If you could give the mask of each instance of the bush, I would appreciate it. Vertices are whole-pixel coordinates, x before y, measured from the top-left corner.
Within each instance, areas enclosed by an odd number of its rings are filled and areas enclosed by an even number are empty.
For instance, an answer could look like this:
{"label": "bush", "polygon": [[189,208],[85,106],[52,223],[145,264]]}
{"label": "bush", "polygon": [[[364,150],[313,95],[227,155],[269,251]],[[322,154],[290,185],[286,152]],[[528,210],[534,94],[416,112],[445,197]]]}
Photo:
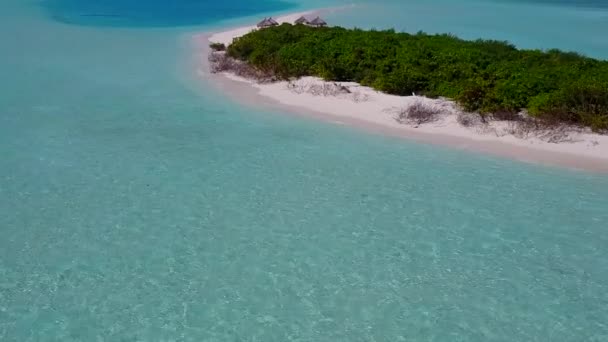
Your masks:
{"label": "bush", "polygon": [[418,101],[399,111],[396,120],[401,123],[408,123],[412,124],[419,125],[432,122],[437,121],[441,113],[438,109],[433,107],[430,105]]}
{"label": "bush", "polygon": [[575,124],[582,124],[590,127],[596,131],[603,131],[608,129],[608,82],[604,85],[590,82],[584,83],[573,84],[550,94],[542,94],[533,98],[529,103],[530,113],[536,117],[548,121],[554,121]]}
{"label": "bush", "polygon": [[487,95],[488,89],[483,83],[484,82],[479,80],[477,81],[472,81],[464,87],[456,99],[466,112],[471,112],[480,111],[483,107]]}
{"label": "bush", "polygon": [[273,75],[259,70],[248,64],[230,57],[224,53],[220,52],[213,52],[209,54],[208,59],[210,63],[210,69],[211,73],[231,72],[238,76],[255,80],[258,82],[270,82],[277,79]]}
{"label": "bush", "polygon": [[476,125],[480,123],[480,120],[478,116],[474,115],[475,114],[460,112],[457,116],[457,122],[461,125],[465,127],[471,127]]}
{"label": "bush", "polygon": [[572,141],[571,134],[573,131],[572,127],[558,123],[545,121],[534,118],[523,118],[520,120],[510,122],[506,130],[507,133],[521,139],[526,139],[531,137],[535,137],[543,141],[551,143],[558,143]]}
{"label": "bush", "polygon": [[208,46],[214,51],[225,51],[226,49],[226,48],[225,44],[221,43],[212,43]]}

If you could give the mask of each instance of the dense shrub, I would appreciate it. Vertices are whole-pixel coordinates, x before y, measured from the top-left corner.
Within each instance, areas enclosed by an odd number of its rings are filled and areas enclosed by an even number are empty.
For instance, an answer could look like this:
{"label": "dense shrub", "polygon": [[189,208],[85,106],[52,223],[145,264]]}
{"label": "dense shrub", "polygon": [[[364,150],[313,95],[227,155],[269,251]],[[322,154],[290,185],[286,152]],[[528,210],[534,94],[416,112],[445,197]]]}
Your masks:
{"label": "dense shrub", "polygon": [[581,123],[597,131],[601,131],[608,130],[608,84],[597,83],[590,80],[584,81],[565,86],[553,92],[536,96],[530,102],[530,111],[532,115],[547,120],[555,120],[560,122],[575,123]]}
{"label": "dense shrub", "polygon": [[533,116],[540,119],[588,126],[598,130],[608,130],[608,62],[556,50],[519,50],[507,42],[488,40],[466,41],[450,35],[438,35],[398,33],[392,30],[384,31],[334,28],[312,28],[302,25],[284,25],[255,31],[237,39],[226,50],[231,57],[247,62],[260,71],[270,73],[284,79],[309,75],[335,81],[354,81],[391,94],[405,95],[420,94],[433,97],[440,96],[455,99],[465,110],[480,113],[483,120],[489,113],[498,118],[517,117],[517,113],[526,107]]}
{"label": "dense shrub", "polygon": [[225,51],[226,49],[226,48],[225,44],[221,43],[212,43],[208,46],[214,51]]}

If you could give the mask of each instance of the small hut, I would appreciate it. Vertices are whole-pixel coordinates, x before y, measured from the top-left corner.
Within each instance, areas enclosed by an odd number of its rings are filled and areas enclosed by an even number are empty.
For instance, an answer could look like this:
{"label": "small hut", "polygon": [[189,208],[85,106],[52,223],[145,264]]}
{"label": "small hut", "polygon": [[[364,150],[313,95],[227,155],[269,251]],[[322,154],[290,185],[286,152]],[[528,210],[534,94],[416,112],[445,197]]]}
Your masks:
{"label": "small hut", "polygon": [[301,17],[295,20],[294,24],[299,25],[307,25],[309,24],[309,20],[306,17],[302,16]]}
{"label": "small hut", "polygon": [[325,27],[327,26],[327,22],[326,22],[322,19],[319,17],[317,17],[311,21],[308,22],[308,25],[314,27]]}
{"label": "small hut", "polygon": [[266,28],[280,25],[271,17],[269,18],[264,18],[264,20],[260,21],[257,25],[258,28]]}

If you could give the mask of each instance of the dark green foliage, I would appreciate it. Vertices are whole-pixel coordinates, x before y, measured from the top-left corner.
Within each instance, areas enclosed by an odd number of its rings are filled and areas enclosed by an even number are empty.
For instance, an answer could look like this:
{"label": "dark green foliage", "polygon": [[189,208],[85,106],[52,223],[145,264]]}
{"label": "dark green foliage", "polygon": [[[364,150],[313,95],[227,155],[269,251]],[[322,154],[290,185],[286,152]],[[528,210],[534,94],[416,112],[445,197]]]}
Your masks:
{"label": "dark green foliage", "polygon": [[398,33],[393,30],[386,31],[334,28],[312,28],[302,25],[284,25],[256,31],[237,39],[227,50],[230,56],[248,62],[258,69],[285,79],[307,75],[312,75],[335,81],[354,81],[391,94],[408,95],[414,93],[429,96],[443,96],[455,99],[465,110],[485,114],[510,115],[526,108],[535,116],[545,120],[586,125],[598,130],[608,130],[608,62],[560,51],[519,50],[507,42],[487,40],[465,41],[451,35],[438,35]]}
{"label": "dark green foliage", "polygon": [[530,113],[540,118],[562,122],[577,123],[581,123],[594,129],[599,131],[608,130],[608,87],[606,82],[600,83],[590,79],[586,79],[566,86],[551,93],[546,93],[535,96],[530,102]]}
{"label": "dark green foliage", "polygon": [[226,49],[226,48],[225,44],[221,43],[212,43],[209,45],[212,50],[217,51],[225,51]]}

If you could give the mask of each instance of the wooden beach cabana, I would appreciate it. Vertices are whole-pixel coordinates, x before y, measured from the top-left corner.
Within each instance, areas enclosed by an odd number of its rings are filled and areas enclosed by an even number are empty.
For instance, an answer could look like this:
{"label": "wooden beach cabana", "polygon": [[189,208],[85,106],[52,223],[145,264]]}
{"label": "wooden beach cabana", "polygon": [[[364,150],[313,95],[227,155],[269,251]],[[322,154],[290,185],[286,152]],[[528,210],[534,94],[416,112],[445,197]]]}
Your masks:
{"label": "wooden beach cabana", "polygon": [[309,20],[306,17],[302,16],[301,17],[295,20],[294,24],[299,25],[307,25],[309,24]]}
{"label": "wooden beach cabana", "polygon": [[269,18],[265,18],[257,24],[257,27],[260,28],[265,28],[270,27],[277,26],[280,24],[271,17]]}
{"label": "wooden beach cabana", "polygon": [[308,25],[312,27],[325,27],[327,26],[327,22],[326,22],[322,19],[319,17],[317,17],[311,21],[308,22]]}

